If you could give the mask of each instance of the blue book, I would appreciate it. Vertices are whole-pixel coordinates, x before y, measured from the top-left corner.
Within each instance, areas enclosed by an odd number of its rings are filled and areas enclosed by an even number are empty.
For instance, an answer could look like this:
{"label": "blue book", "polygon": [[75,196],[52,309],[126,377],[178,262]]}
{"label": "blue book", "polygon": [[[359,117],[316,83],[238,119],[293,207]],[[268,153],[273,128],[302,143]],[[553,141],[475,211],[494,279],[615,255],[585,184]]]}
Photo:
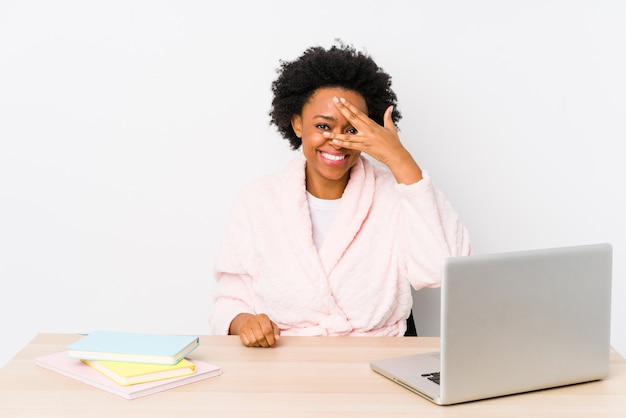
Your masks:
{"label": "blue book", "polygon": [[188,336],[164,334],[157,334],[109,331],[100,330],[90,333],[67,347],[69,357],[86,360],[103,360],[173,365],[177,363],[185,357],[199,345],[199,336]]}

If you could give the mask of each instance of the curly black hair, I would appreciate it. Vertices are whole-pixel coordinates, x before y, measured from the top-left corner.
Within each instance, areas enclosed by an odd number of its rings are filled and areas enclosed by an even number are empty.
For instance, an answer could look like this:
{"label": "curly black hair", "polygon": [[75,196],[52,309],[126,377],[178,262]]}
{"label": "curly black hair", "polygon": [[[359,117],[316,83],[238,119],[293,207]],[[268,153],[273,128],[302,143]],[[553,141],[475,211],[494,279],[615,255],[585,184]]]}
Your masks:
{"label": "curly black hair", "polygon": [[329,50],[318,46],[308,48],[300,57],[293,61],[280,61],[281,66],[277,69],[278,77],[272,84],[273,99],[270,113],[270,125],[275,125],[283,138],[289,141],[291,149],[296,150],[303,144],[293,130],[291,123],[292,115],[301,115],[303,107],[317,89],[325,87],[338,87],[356,92],[364,97],[370,118],[383,126],[383,114],[390,105],[394,106],[392,118],[395,125],[401,118],[401,114],[396,108],[397,97],[391,88],[391,76],[383,71],[368,54],[356,51],[353,47],[338,41]]}

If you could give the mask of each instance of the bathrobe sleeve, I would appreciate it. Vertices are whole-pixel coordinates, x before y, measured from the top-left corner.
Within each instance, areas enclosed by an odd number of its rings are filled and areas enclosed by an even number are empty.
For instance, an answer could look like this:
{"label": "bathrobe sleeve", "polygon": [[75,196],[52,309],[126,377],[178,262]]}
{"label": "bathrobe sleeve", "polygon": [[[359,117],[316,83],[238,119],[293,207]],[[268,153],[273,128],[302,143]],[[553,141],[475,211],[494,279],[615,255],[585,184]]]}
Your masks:
{"label": "bathrobe sleeve", "polygon": [[252,187],[245,187],[240,192],[231,212],[229,221],[215,261],[214,274],[216,281],[216,289],[213,295],[213,301],[209,316],[209,324],[214,335],[228,335],[230,324],[237,315],[243,313],[255,313],[253,306],[255,298],[251,274],[255,271],[254,260],[258,257],[251,235],[245,232],[250,221],[249,212],[251,210],[248,197]]}
{"label": "bathrobe sleeve", "polygon": [[412,185],[396,184],[395,189],[400,194],[403,207],[404,223],[404,228],[405,233],[401,234],[405,251],[404,265],[406,269],[406,276],[414,288],[419,289],[423,287],[440,287],[442,262],[445,257],[467,256],[471,254],[471,249],[468,232],[459,220],[459,216],[441,191],[434,186],[428,172],[424,171],[422,180]]}

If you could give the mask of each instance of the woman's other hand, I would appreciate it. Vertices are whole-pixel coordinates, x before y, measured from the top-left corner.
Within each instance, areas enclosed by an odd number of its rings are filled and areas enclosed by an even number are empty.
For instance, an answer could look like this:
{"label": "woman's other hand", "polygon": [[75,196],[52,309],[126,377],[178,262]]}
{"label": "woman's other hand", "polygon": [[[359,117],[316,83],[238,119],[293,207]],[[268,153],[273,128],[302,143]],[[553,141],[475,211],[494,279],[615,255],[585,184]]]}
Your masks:
{"label": "woman's other hand", "polygon": [[239,335],[241,342],[248,347],[271,347],[276,344],[280,337],[280,328],[265,314],[259,314],[255,315],[246,313],[243,313],[236,316],[231,323],[229,333],[233,335]]}

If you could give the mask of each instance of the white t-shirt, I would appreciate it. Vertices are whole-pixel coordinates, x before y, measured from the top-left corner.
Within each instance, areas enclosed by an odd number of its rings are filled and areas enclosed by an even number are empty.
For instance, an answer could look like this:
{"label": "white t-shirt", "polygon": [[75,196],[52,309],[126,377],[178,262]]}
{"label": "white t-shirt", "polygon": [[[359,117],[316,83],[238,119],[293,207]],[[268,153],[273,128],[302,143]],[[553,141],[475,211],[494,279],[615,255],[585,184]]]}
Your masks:
{"label": "white t-shirt", "polygon": [[307,199],[311,216],[313,238],[315,246],[319,250],[323,243],[329,229],[340,205],[341,199],[327,200],[318,198],[307,192]]}

